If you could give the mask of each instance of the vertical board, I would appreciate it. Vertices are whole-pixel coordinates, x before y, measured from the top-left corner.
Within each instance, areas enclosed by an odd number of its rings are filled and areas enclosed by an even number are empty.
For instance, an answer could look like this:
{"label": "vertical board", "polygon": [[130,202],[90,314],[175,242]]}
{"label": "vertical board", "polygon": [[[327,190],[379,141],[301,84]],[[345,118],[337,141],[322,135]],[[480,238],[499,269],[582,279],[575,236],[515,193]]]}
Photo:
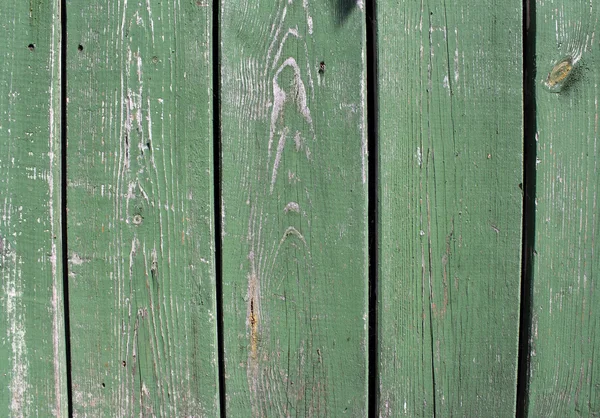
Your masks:
{"label": "vertical board", "polygon": [[[535,14],[536,32],[536,95],[537,117],[536,229],[533,258],[532,319],[530,357],[529,417],[553,417],[600,416],[600,352],[596,333],[600,332],[598,312],[600,297],[595,285],[600,262],[597,252],[596,234],[600,232],[598,214],[600,183],[598,128],[600,85],[600,54],[597,36],[600,3],[594,0],[577,2],[563,1],[546,2],[538,1]],[[571,56],[574,67],[561,60]]]}
{"label": "vertical board", "polygon": [[1,28],[0,66],[0,336],[0,416],[22,417],[27,416],[67,416],[66,368],[61,258],[60,197],[61,174],[60,169],[60,30],[58,1],[27,1],[3,1],[0,5]]}
{"label": "vertical board", "polygon": [[220,18],[222,78],[222,233],[224,334],[227,415],[266,417],[301,416],[367,416],[367,278],[368,262],[367,239],[367,181],[365,107],[365,18],[363,2],[279,0],[266,2],[223,1]]}
{"label": "vertical board", "polygon": [[514,1],[453,3],[435,0],[399,5],[396,0],[377,1],[377,23],[379,86],[379,261],[378,319],[379,323],[379,412],[381,417],[465,416],[470,417],[514,416],[519,318],[520,276],[522,149],[523,128],[522,81],[521,1]]}
{"label": "vertical board", "polygon": [[208,1],[167,2],[152,0],[141,2],[72,0],[67,3],[68,23],[68,246],[72,357],[73,403],[75,416],[218,416],[218,376],[216,330],[212,152],[212,121],[211,7]]}

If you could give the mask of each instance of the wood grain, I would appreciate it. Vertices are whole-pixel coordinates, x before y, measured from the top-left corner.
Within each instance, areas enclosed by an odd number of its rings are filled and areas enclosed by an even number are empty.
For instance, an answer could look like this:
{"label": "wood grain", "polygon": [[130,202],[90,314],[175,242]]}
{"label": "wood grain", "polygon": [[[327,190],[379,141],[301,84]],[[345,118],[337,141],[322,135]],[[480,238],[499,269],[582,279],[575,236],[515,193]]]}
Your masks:
{"label": "wood grain", "polygon": [[400,5],[394,0],[377,1],[377,25],[379,81],[379,225],[379,413],[379,417],[424,416],[507,417],[515,415],[520,286],[522,147],[523,130],[521,1],[494,2],[483,0],[461,4],[434,0]]}
{"label": "wood grain", "polygon": [[222,187],[223,283],[225,363],[228,416],[284,417],[291,416],[367,416],[367,253],[367,179],[365,107],[365,18],[363,2],[279,0],[272,2],[221,2]]}
{"label": "wood grain", "polygon": [[[582,2],[555,1],[551,3],[538,1],[534,16],[536,27],[536,78],[537,130],[535,139],[537,148],[537,169],[535,226],[536,230],[533,257],[532,325],[530,354],[529,417],[600,417],[600,361],[596,336],[600,329],[598,314],[600,299],[595,282],[600,263],[596,248],[596,237],[600,227],[598,216],[600,177],[598,162],[598,102],[600,95],[600,54],[597,36],[600,4],[596,1]],[[574,65],[559,89],[547,87],[549,74],[564,57],[570,57]]]}
{"label": "wood grain", "polygon": [[0,333],[0,416],[20,417],[29,416],[67,416],[65,343],[61,259],[60,196],[60,86],[59,82],[60,62],[60,33],[58,1],[37,2],[5,1],[0,6],[1,25],[0,68]]}
{"label": "wood grain", "polygon": [[140,2],[114,2],[74,0],[67,3],[68,25],[68,245],[71,329],[74,416],[219,416],[216,328],[213,196],[212,106],[211,5],[208,1],[166,2],[151,0]]}

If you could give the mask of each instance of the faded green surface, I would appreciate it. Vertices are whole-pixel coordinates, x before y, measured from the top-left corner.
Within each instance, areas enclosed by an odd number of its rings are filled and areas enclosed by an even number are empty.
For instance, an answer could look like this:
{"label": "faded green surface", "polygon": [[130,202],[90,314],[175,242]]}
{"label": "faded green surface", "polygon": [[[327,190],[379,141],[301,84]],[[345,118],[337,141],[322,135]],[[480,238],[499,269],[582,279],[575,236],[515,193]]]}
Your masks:
{"label": "faded green surface", "polygon": [[[552,3],[537,2],[536,45],[537,158],[536,229],[533,259],[533,291],[530,363],[529,417],[600,417],[600,361],[596,333],[600,331],[599,311],[600,299],[595,283],[600,265],[597,253],[596,237],[600,227],[598,216],[600,177],[598,162],[598,99],[600,95],[600,52],[594,33],[598,32],[598,1],[582,2],[556,1]],[[543,86],[556,63],[569,56],[576,62],[558,94]]]}
{"label": "faded green surface", "polygon": [[515,408],[520,286],[522,147],[523,131],[521,1],[492,2],[481,0],[462,4],[439,1],[405,4],[385,0],[377,1],[379,88],[379,264],[379,417],[415,416],[513,417]]}
{"label": "faded green surface", "polygon": [[213,218],[212,137],[212,74],[210,33],[211,7],[203,2],[113,2],[80,0],[68,2],[68,241],[73,394],[75,416],[113,417],[118,416],[218,416],[218,402]]}
{"label": "faded green surface", "polygon": [[362,2],[307,2],[280,0],[272,2],[223,2],[221,15],[222,103],[222,165],[223,297],[227,417],[343,416],[366,417],[367,404],[367,182],[365,100],[365,17]]}
{"label": "faded green surface", "polygon": [[39,416],[66,416],[67,408],[61,261],[60,218],[60,121],[59,48],[60,32],[57,1],[39,2],[6,1],[0,4],[1,25],[0,30],[0,124],[0,395],[0,416],[8,417]]}

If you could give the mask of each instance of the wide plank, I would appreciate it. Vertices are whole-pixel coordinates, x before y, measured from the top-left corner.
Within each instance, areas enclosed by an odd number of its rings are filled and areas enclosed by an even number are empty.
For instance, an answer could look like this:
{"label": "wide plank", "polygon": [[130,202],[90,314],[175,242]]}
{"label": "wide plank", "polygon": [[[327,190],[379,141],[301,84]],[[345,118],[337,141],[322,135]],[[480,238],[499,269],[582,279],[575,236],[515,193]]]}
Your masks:
{"label": "wide plank", "polygon": [[74,415],[100,417],[133,416],[219,416],[214,240],[212,48],[211,39],[211,1],[168,2],[149,0],[143,2],[74,0],[67,3],[68,45],[67,67],[68,85],[68,244],[73,400]]}
{"label": "wide plank", "polygon": [[367,409],[368,318],[367,183],[365,76],[365,12],[363,2],[281,0],[266,2],[223,2],[221,7],[222,199],[222,240],[226,415],[232,417],[342,416],[365,417]]}
{"label": "wide plank", "polygon": [[60,30],[58,1],[32,2],[9,0],[0,3],[1,26],[0,65],[0,310],[0,416],[13,417],[45,416],[66,417],[68,413],[66,382],[66,370],[63,293],[60,187],[61,183],[60,86]]}
{"label": "wide plank", "polygon": [[379,200],[378,237],[378,323],[379,417],[446,417],[504,417],[515,416],[520,286],[521,205],[523,117],[521,4],[520,0],[455,2],[435,0],[399,4],[392,0],[379,0],[376,7],[378,82],[378,190]]}
{"label": "wide plank", "polygon": [[600,330],[598,311],[600,295],[596,290],[595,275],[600,267],[600,258],[596,252],[596,237],[600,230],[598,215],[600,179],[598,128],[600,89],[600,54],[597,36],[600,3],[596,1],[576,2],[559,0],[552,2],[536,2],[532,14],[535,36],[535,60],[537,67],[535,78],[536,126],[533,131],[536,153],[535,239],[532,243],[532,288],[528,417],[600,417],[600,352],[596,338]]}

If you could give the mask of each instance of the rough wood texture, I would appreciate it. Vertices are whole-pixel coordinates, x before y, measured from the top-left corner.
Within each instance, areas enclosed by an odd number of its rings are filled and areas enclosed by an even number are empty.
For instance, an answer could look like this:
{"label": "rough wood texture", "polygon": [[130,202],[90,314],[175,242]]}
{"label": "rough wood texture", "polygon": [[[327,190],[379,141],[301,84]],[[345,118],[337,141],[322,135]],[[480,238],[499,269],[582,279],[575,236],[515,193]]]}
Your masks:
{"label": "rough wood texture", "polygon": [[[587,417],[600,416],[600,363],[597,334],[600,330],[598,315],[600,296],[595,285],[596,275],[600,267],[596,240],[600,225],[598,217],[600,174],[598,163],[598,102],[600,95],[600,54],[597,35],[600,4],[596,1],[565,1],[539,2],[535,11],[536,35],[537,170],[536,227],[533,277],[531,347],[530,356],[529,417]],[[544,84],[552,86],[559,77],[555,71],[565,57],[570,57],[574,66],[559,84],[560,89],[549,90]]]}
{"label": "rough wood texture", "polygon": [[211,6],[207,1],[166,2],[154,0],[141,2],[72,0],[68,5],[68,243],[72,355],[73,399],[75,416],[218,416],[218,397],[213,220],[212,121]]}
{"label": "rough wood texture", "polygon": [[434,0],[400,6],[396,0],[377,1],[379,88],[379,190],[380,200],[379,239],[379,323],[380,417],[462,416],[479,417],[514,416],[519,318],[522,182],[522,88],[521,1],[495,2],[480,0],[463,4]]}
{"label": "rough wood texture", "polygon": [[5,1],[0,4],[1,25],[0,30],[0,54],[3,58],[0,64],[0,298],[0,416],[67,416],[62,283],[60,225],[60,87],[59,83],[60,61],[60,28],[58,20],[58,1]]}
{"label": "rough wood texture", "polygon": [[363,2],[280,0],[268,2],[222,2],[221,26],[222,40],[222,162],[223,292],[227,404],[228,417],[344,416],[365,417],[367,406],[367,180],[365,106],[365,19]]}

